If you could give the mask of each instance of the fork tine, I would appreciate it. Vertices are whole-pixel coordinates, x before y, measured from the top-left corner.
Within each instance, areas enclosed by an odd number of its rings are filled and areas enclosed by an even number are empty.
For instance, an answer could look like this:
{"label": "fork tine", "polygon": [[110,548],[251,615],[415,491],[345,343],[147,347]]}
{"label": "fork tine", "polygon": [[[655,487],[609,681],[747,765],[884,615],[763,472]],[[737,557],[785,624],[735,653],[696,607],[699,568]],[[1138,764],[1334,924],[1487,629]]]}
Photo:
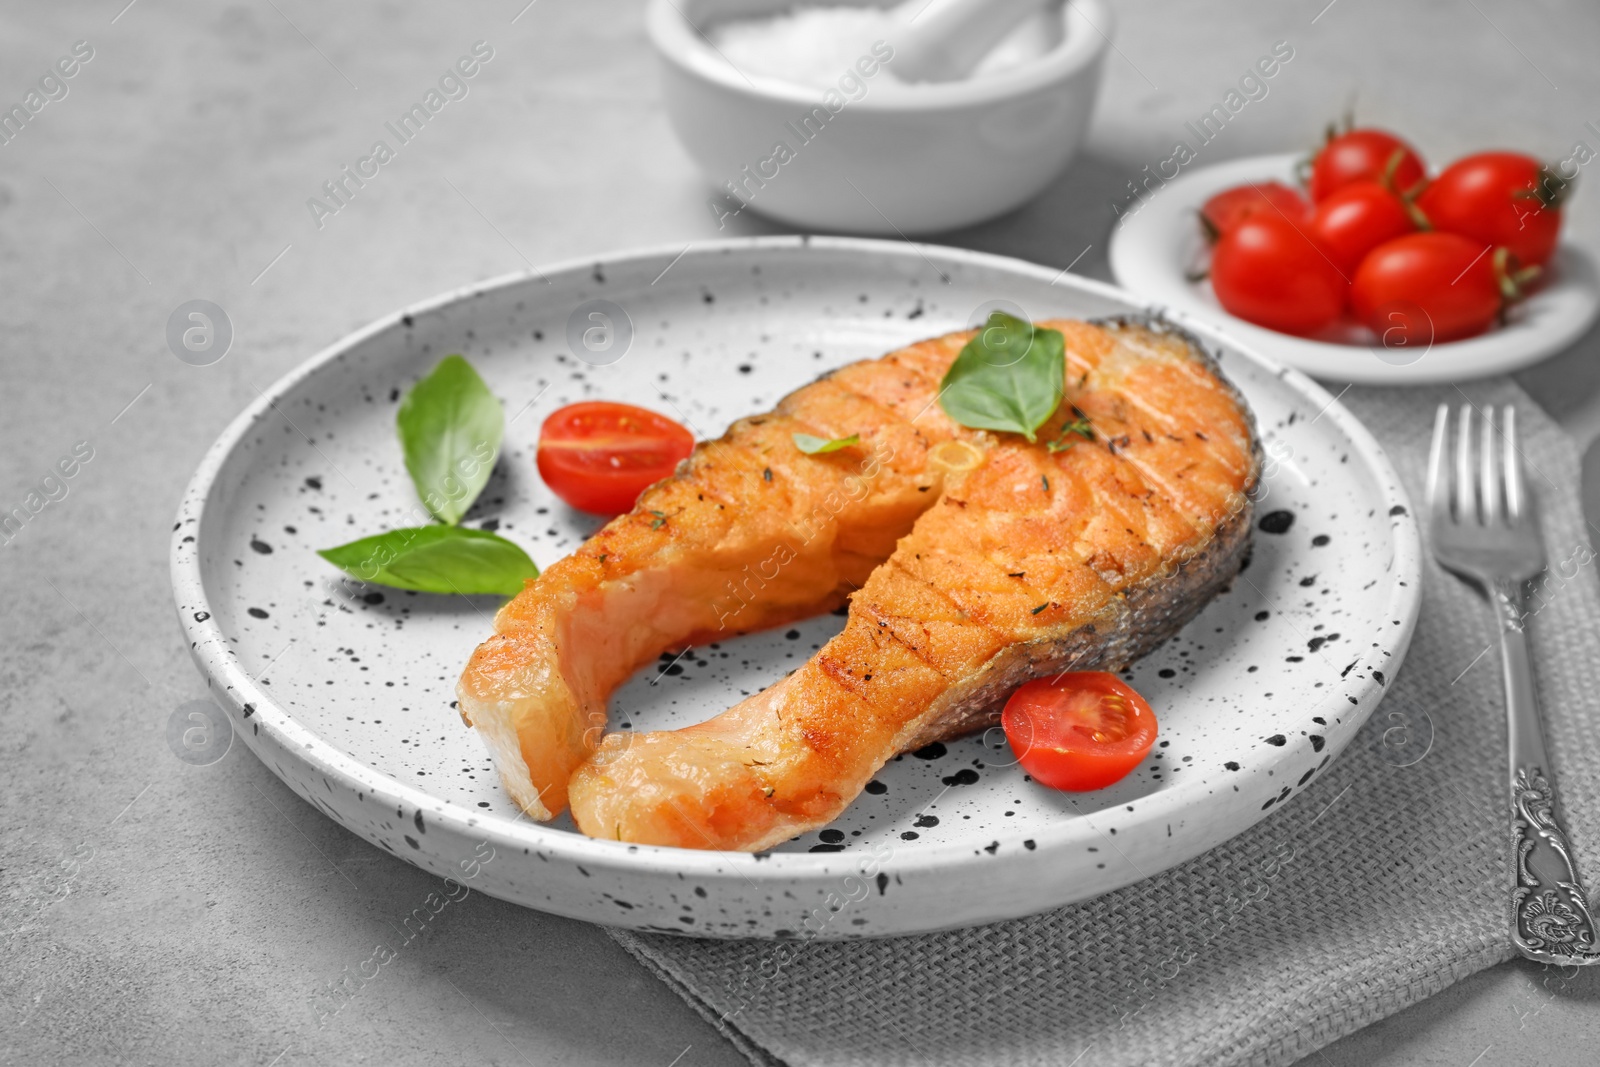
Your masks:
{"label": "fork tine", "polygon": [[1504,439],[1504,476],[1507,517],[1514,523],[1522,517],[1525,505],[1525,492],[1520,449],[1519,449],[1514,405],[1504,406],[1502,418]]}
{"label": "fork tine", "polygon": [[1455,440],[1456,447],[1454,481],[1454,504],[1456,521],[1462,523],[1477,521],[1475,493],[1476,480],[1473,475],[1472,462],[1472,406],[1464,402],[1459,408],[1459,423]]}
{"label": "fork tine", "polygon": [[1479,496],[1483,524],[1488,525],[1498,524],[1501,514],[1501,493],[1500,474],[1501,464],[1497,464],[1497,457],[1503,460],[1503,456],[1498,455],[1496,445],[1496,428],[1494,420],[1494,410],[1492,406],[1484,410],[1482,417]]}
{"label": "fork tine", "polygon": [[1430,449],[1426,489],[1427,504],[1432,511],[1448,516],[1451,492],[1448,464],[1445,457],[1449,427],[1449,406],[1442,402],[1437,408]]}

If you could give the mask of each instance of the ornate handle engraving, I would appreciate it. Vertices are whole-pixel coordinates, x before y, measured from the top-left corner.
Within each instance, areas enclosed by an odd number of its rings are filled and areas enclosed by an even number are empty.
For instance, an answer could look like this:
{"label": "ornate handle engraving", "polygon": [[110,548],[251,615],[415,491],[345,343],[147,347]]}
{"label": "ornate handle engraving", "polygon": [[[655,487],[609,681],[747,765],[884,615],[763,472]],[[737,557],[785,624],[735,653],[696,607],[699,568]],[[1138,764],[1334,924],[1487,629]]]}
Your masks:
{"label": "ornate handle engraving", "polygon": [[1587,965],[1600,963],[1595,926],[1565,835],[1555,813],[1554,792],[1541,766],[1518,766],[1512,780],[1512,831],[1517,876],[1511,899],[1514,939],[1524,956],[1560,965]]}

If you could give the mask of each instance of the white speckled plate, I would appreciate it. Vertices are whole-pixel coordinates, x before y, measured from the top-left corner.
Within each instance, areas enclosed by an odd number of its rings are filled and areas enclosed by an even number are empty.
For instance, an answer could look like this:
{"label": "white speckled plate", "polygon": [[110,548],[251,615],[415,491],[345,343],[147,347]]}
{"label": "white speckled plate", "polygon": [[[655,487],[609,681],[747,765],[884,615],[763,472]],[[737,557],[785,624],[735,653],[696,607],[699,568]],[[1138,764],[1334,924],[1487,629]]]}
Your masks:
{"label": "white speckled plate", "polygon": [[[533,443],[548,411],[587,396],[631,401],[686,418],[706,436],[831,368],[965,325],[978,306],[1003,298],[1035,317],[1139,311],[1118,289],[1019,262],[965,251],[870,240],[769,238],[642,252],[494,281],[436,299],[370,326],[308,361],[237,418],[204,459],[182,503],[172,541],[175,602],[196,660],[244,741],[291,787],[344,826],[410,862],[511,901],[587,920],[701,936],[856,937],[930,930],[1018,916],[1100,894],[1195,856],[1262,819],[1336,757],[1371,711],[1403,658],[1419,606],[1419,539],[1405,496],[1379,447],[1347,412],[1304,376],[1219,344],[1220,364],[1253,404],[1269,459],[1253,559],[1241,580],[1131,674],[1160,715],[1161,737],[1146,763],[1109,791],[1072,797],[1025,783],[998,731],[895,759],[835,824],[760,856],[642,847],[584,838],[565,821],[537,826],[520,817],[498,783],[482,747],[451,707],[457,673],[489,627],[495,601],[386,592],[352,596],[314,550],[407,522],[415,503],[392,427],[398,395],[447,352],[466,352],[507,407],[505,456],[467,524],[493,524],[548,566],[598,525],[556,502],[534,473]],[[639,729],[685,724],[710,716],[794,668],[843,624],[831,616],[694,650],[668,668],[645,670],[613,698],[613,716]],[[633,323],[631,351],[607,366],[578,361],[567,344],[569,315],[594,298],[615,302]]]}
{"label": "white speckled plate", "polygon": [[1584,334],[1600,311],[1600,284],[1592,258],[1577,245],[1563,244],[1550,264],[1551,276],[1533,295],[1510,310],[1505,324],[1476,337],[1418,348],[1386,348],[1369,330],[1350,323],[1335,326],[1325,338],[1296,337],[1253,324],[1226,312],[1216,298],[1209,279],[1191,280],[1189,274],[1206,261],[1205,244],[1197,218],[1200,207],[1214,194],[1249,181],[1295,183],[1294,170],[1299,154],[1243,158],[1184,173],[1155,192],[1137,211],[1124,216],[1113,233],[1108,255],[1116,281],[1150,304],[1216,324],[1218,333],[1323,380],[1372,384],[1406,384],[1459,381],[1518,370],[1564,350]]}

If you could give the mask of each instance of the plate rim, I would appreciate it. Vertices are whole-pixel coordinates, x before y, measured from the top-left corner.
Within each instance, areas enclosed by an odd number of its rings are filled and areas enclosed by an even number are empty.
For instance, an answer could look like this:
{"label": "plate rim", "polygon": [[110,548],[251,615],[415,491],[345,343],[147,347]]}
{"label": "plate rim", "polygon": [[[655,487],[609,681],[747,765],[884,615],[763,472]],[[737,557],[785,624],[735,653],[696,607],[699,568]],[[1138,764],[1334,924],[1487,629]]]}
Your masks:
{"label": "plate rim", "polygon": [[[336,748],[288,712],[244,670],[221,631],[206,594],[199,548],[210,496],[229,457],[284,394],[356,346],[417,316],[524,283],[591,271],[596,264],[617,269],[634,262],[683,258],[683,247],[671,243],[570,258],[543,268],[526,268],[462,286],[405,306],[349,333],[286,372],[234,417],[204,454],[182,495],[171,539],[170,576],[180,626],[214,699],[255,706],[254,717],[273,743],[353,791],[363,790],[429,814],[429,821],[466,839],[542,852],[554,860],[642,874],[668,872],[711,878],[733,871],[756,884],[857,873],[862,857],[852,853],[751,853],[685,849],[602,840],[515,816],[483,815],[379,771]],[[1304,373],[1273,360],[1186,313],[1159,308],[1123,288],[1079,275],[1070,275],[1069,288],[1151,311],[1289,384],[1321,408],[1366,463],[1387,505],[1406,508],[1393,524],[1396,580],[1385,610],[1401,621],[1392,658],[1403,662],[1420,613],[1422,553],[1415,509],[1380,444],[1341,402]],[[819,235],[767,235],[696,241],[691,252],[704,256],[816,249],[932,264],[930,252],[956,265],[993,269],[1058,284],[1069,274],[1013,257],[919,242]],[[940,868],[970,858],[970,844],[956,840],[895,853],[895,870],[911,873]],[[1190,807],[1196,787],[1186,784],[1140,798],[1141,821],[1156,821]],[[1067,845],[1075,824],[1092,812],[1045,831],[1031,831],[1038,847],[1025,855],[1042,859]],[[1381,696],[1386,687],[1368,676],[1360,690],[1363,705],[1374,690]],[[1227,841],[1272,815],[1278,806],[1226,835]],[[185,526],[192,525],[195,541],[184,544]]]}
{"label": "plate rim", "polygon": [[[1562,352],[1585,334],[1600,315],[1600,291],[1594,259],[1582,245],[1563,239],[1553,255],[1569,265],[1560,282],[1546,293],[1568,289],[1588,302],[1581,319],[1566,329],[1535,335],[1527,349],[1508,356],[1480,357],[1485,362],[1463,373],[1449,373],[1449,364],[1420,359],[1411,364],[1390,365],[1375,361],[1352,360],[1350,369],[1340,374],[1310,363],[1327,359],[1345,359],[1371,351],[1368,346],[1339,344],[1287,334],[1251,323],[1217,306],[1178,307],[1158,297],[1144,295],[1133,281],[1153,273],[1154,268],[1130,267],[1130,246],[1154,221],[1137,222],[1144,208],[1120,218],[1108,241],[1108,264],[1119,285],[1143,303],[1161,305],[1210,322],[1229,337],[1233,344],[1329,380],[1381,385],[1425,385],[1474,380],[1524,369]],[[1219,161],[1170,178],[1151,199],[1226,176],[1239,182],[1250,177],[1292,180],[1294,165],[1305,157],[1302,153],[1268,153]],[[1494,348],[1497,335],[1493,332],[1434,345],[1426,351],[1468,355]],[[1165,281],[1178,277],[1178,272],[1160,271]]]}

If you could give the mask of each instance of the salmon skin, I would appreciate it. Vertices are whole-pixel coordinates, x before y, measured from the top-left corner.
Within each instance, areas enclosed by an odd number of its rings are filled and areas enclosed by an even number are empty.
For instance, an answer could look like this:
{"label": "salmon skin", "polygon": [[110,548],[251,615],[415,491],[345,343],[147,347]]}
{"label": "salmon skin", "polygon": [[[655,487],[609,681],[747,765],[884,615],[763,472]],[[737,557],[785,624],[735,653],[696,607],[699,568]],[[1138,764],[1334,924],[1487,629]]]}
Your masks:
{"label": "salmon skin", "polygon": [[[1157,321],[1041,322],[1064,335],[1066,398],[1032,444],[1018,435],[969,430],[950,421],[936,401],[942,377],[973,333],[955,333],[840,369],[783,399],[772,414],[740,420],[719,441],[702,443],[674,475],[644,492],[637,505],[532,582],[496,617],[496,633],[475,652],[459,685],[461,715],[484,736],[507,790],[532,817],[548,819],[570,803],[575,822],[589,836],[678,847],[760,851],[835,819],[893,755],[992,724],[1008,693],[1025,681],[1067,670],[1119,670],[1170,637],[1231,581],[1247,556],[1260,452],[1249,407],[1195,341]],[[667,651],[820,613],[849,600],[846,627],[796,672],[707,722],[676,731],[605,734],[605,699],[635,669]],[[805,455],[790,438],[794,432],[861,441],[831,454]],[[1062,431],[1082,417],[1093,437]]]}

